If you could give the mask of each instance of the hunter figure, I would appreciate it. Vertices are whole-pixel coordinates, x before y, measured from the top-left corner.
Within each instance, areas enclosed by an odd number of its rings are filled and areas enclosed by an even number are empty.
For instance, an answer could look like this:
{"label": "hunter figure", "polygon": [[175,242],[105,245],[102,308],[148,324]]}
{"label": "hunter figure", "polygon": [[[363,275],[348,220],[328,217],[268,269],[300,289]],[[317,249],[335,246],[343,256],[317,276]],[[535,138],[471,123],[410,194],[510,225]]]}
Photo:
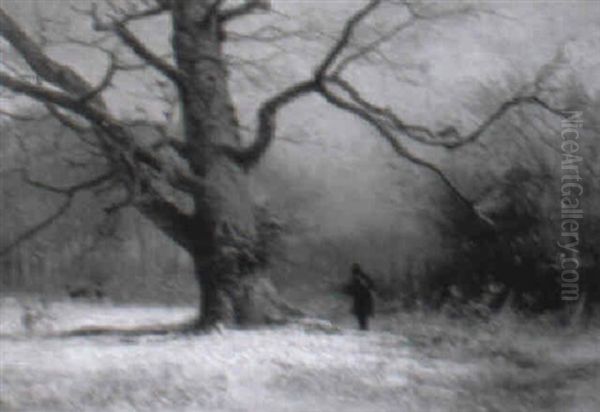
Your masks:
{"label": "hunter figure", "polygon": [[360,330],[369,330],[369,317],[374,316],[374,297],[373,292],[374,288],[374,284],[371,278],[363,271],[358,263],[353,263],[351,269],[351,281],[344,287],[344,292],[353,298],[353,304],[352,313],[356,316]]}

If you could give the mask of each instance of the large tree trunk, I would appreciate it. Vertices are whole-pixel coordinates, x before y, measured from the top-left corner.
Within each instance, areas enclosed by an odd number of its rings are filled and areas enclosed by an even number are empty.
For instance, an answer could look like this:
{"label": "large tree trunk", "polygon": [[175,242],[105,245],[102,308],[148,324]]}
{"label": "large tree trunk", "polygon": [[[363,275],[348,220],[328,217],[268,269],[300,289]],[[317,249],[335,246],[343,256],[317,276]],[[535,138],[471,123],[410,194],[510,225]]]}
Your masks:
{"label": "large tree trunk", "polygon": [[201,313],[203,325],[209,325],[216,322],[239,323],[241,319],[241,300],[244,294],[243,285],[245,279],[252,277],[256,269],[253,263],[254,249],[256,242],[256,232],[251,200],[246,184],[246,178],[241,170],[228,159],[222,157],[218,159],[211,159],[211,165],[203,184],[208,187],[204,193],[197,193],[195,200],[196,208],[192,234],[193,255],[197,279],[201,289]]}
{"label": "large tree trunk", "polygon": [[216,15],[211,8],[212,2],[195,0],[181,0],[173,3],[173,48],[178,69],[186,76],[179,88],[182,105],[182,118],[190,165],[199,180],[198,188],[193,195],[195,206],[190,245],[196,269],[196,274],[201,290],[201,326],[208,326],[221,322],[228,324],[243,324],[264,322],[278,316],[269,310],[265,297],[273,291],[266,283],[257,281],[255,248],[256,242],[256,223],[246,174],[242,167],[232,157],[227,155],[223,147],[235,148],[240,146],[238,124],[228,87],[227,68],[222,56],[220,26]]}
{"label": "large tree trunk", "polygon": [[191,242],[196,274],[201,293],[199,327],[208,328],[218,323],[243,326],[283,322],[290,316],[302,316],[301,312],[291,307],[281,300],[270,280],[260,275],[261,264],[257,249],[258,244],[255,215],[246,174],[235,162],[225,156],[215,154],[211,159],[203,183],[204,191],[196,194],[195,203],[196,207]]}

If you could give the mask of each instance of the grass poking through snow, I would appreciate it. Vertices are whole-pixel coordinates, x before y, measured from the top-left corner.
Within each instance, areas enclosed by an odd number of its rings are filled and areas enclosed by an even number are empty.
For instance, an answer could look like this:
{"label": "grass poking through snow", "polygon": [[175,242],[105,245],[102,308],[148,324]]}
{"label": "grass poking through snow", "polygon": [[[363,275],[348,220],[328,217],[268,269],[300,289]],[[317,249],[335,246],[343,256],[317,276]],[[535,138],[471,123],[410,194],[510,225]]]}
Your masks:
{"label": "grass poking through snow", "polygon": [[124,334],[64,338],[55,334],[83,327],[114,326],[122,328],[169,322],[183,322],[194,313],[191,308],[150,308],[64,303],[47,304],[46,318],[24,330],[22,307],[14,300],[0,300],[0,411],[288,411],[292,412],[347,411],[512,411],[597,411],[600,405],[600,335],[597,329],[582,331],[562,330],[542,320],[530,321],[502,318],[486,323],[451,320],[437,315],[405,314],[376,319],[373,331],[366,333],[355,331],[350,319],[342,320],[340,330],[328,332],[299,325],[246,331],[228,330],[207,335],[170,334],[129,336]]}

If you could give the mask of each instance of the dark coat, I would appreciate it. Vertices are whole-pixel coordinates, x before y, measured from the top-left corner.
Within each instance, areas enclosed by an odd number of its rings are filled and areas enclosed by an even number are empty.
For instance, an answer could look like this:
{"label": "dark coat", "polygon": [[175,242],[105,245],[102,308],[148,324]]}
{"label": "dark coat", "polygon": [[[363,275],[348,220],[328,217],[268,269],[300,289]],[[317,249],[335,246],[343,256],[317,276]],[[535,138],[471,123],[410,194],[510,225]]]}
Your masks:
{"label": "dark coat", "polygon": [[353,304],[352,313],[358,317],[373,316],[374,312],[374,298],[373,293],[374,285],[372,280],[368,275],[363,272],[353,273],[352,279],[344,288],[344,292],[353,298]]}

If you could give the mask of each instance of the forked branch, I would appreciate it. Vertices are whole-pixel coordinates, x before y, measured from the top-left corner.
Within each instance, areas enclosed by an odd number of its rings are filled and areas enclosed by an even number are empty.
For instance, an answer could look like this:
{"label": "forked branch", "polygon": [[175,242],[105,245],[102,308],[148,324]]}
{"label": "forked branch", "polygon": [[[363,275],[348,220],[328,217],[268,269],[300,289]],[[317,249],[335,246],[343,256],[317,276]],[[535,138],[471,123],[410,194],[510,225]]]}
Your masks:
{"label": "forked branch", "polygon": [[247,147],[241,150],[225,147],[224,151],[235,159],[245,168],[249,168],[255,165],[262,157],[270,145],[274,137],[276,126],[276,118],[280,109],[299,98],[313,92],[318,92],[322,86],[323,76],[348,43],[356,25],[378,6],[382,0],[371,0],[368,4],[356,12],[345,25],[340,38],[335,44],[318,67],[312,79],[299,82],[291,86],[267,100],[259,108],[257,119],[257,128],[254,141]]}
{"label": "forked branch", "polygon": [[[35,42],[21,29],[17,23],[0,8],[0,35],[10,43],[20,54],[35,73],[42,79],[70,93],[77,95],[83,95],[93,89],[87,81],[71,68],[48,58],[43,49]],[[93,103],[100,103],[98,100]]]}
{"label": "forked branch", "polygon": [[371,0],[367,5],[360,9],[346,22],[339,38],[316,69],[314,77],[318,81],[322,81],[325,76],[336,60],[346,47],[352,37],[354,31],[361,21],[365,18],[381,4],[381,0]]}
{"label": "forked branch", "polygon": [[553,107],[534,94],[528,95],[518,94],[500,104],[497,109],[481,122],[479,126],[466,135],[461,134],[455,127],[449,126],[437,131],[421,125],[415,125],[407,123],[389,109],[375,105],[366,99],[347,81],[338,76],[333,76],[326,79],[327,83],[337,87],[346,93],[349,98],[358,106],[387,127],[395,130],[397,134],[402,134],[421,143],[433,146],[442,146],[448,148],[457,148],[480,138],[493,124],[501,119],[512,109],[519,106],[531,105],[540,107],[558,116],[563,116],[561,109]]}
{"label": "forked branch", "polygon": [[112,32],[137,56],[143,61],[161,73],[177,85],[182,87],[183,78],[183,74],[175,67],[150,50],[136,35],[127,28],[126,23],[133,20],[132,18],[114,19],[110,22],[103,22],[99,15],[96,7],[93,7],[87,14],[92,18],[95,29],[99,31]]}

